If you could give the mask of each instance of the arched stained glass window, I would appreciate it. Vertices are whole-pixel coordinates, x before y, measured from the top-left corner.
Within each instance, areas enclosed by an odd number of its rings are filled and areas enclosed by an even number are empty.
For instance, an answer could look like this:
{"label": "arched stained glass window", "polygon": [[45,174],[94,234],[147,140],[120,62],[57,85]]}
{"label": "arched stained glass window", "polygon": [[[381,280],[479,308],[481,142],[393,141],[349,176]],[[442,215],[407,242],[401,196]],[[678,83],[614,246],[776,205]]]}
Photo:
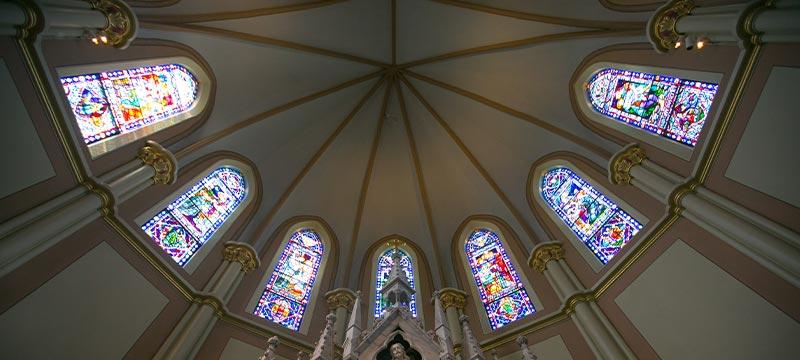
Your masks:
{"label": "arched stained glass window", "polygon": [[[375,292],[376,290],[374,317],[378,319],[388,306],[388,302],[381,294],[381,290],[388,279],[389,273],[393,265],[392,255],[394,248],[385,251],[379,258],[377,264],[376,283]],[[407,277],[411,286],[416,289],[413,267],[412,259],[406,252],[401,249],[397,249],[401,255],[401,266]],[[412,294],[409,308],[415,318],[417,315],[416,294]]]}
{"label": "arched stained glass window", "polygon": [[302,229],[292,235],[283,251],[259,301],[253,313],[258,316],[276,323],[295,331],[299,329],[311,295],[324,252],[324,246],[320,237],[316,232],[310,229]]}
{"label": "arched stained glass window", "polygon": [[692,147],[696,145],[710,110],[713,100],[718,88],[718,84],[683,79],[675,77],[620,69],[606,68],[595,73],[587,84],[586,93],[594,110],[611,118]]}
{"label": "arched stained glass window", "polygon": [[497,234],[489,229],[483,228],[474,231],[470,234],[465,244],[465,252],[482,302],[487,314],[492,331],[535,312],[534,306],[530,299],[526,290]]}
{"label": "arched stained glass window", "polygon": [[85,144],[92,144],[160,122],[190,109],[194,104],[198,95],[198,83],[194,75],[183,66],[176,64],[162,64],[158,65],[62,77],[61,81],[70,107],[77,122]]}
{"label": "arched stained glass window", "polygon": [[558,216],[603,264],[608,263],[635,234],[642,229],[643,225],[571,170],[565,167],[555,167],[546,172],[542,178],[540,192],[542,197]]}
{"label": "arched stained glass window", "polygon": [[199,181],[144,224],[141,228],[180,266],[184,266],[191,258],[212,236],[224,223],[243,201],[247,194],[247,185],[243,176],[239,170],[231,167],[220,167]]}

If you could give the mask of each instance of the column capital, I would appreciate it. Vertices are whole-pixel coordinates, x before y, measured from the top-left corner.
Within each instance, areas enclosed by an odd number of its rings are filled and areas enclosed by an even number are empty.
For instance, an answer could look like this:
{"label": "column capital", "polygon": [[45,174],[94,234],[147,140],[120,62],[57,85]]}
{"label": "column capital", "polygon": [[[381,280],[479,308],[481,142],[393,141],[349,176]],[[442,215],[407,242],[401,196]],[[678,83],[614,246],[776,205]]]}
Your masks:
{"label": "column capital", "polygon": [[88,0],[91,8],[100,12],[106,17],[107,23],[106,27],[100,30],[104,34],[108,37],[109,44],[117,48],[125,49],[135,37],[138,29],[138,21],[135,14],[127,4],[120,0]]}
{"label": "column capital", "polygon": [[544,272],[547,267],[547,263],[553,260],[560,260],[564,258],[564,251],[561,242],[549,242],[547,243],[543,243],[534,248],[529,259],[529,266],[532,267],[540,272]]}
{"label": "column capital", "polygon": [[443,288],[438,291],[436,295],[441,300],[443,311],[450,307],[455,307],[455,308],[463,310],[465,306],[466,300],[466,292],[455,288]]}
{"label": "column capital", "polygon": [[612,157],[609,163],[609,180],[614,184],[630,184],[632,179],[630,172],[633,167],[640,164],[647,159],[645,151],[636,144],[630,144],[622,149]]}
{"label": "column capital", "polygon": [[348,310],[351,309],[357,295],[351,290],[346,288],[337,288],[326,293],[325,298],[328,305],[331,310],[334,310],[342,307]]}
{"label": "column capital", "polygon": [[681,17],[689,15],[695,7],[694,0],[673,0],[660,7],[650,19],[647,26],[647,33],[650,41],[657,51],[662,52],[667,52],[675,47],[675,45],[678,41],[681,34],[677,30],[677,25],[678,21]]}
{"label": "column capital", "polygon": [[175,182],[177,178],[177,161],[175,157],[170,151],[154,141],[148,140],[145,145],[139,151],[137,156],[143,163],[152,167],[155,171],[153,178],[154,184],[171,184]]}
{"label": "column capital", "polygon": [[246,273],[260,267],[260,262],[254,249],[248,244],[236,242],[226,242],[224,245],[223,255],[225,260],[231,262],[236,262],[240,263],[242,267],[241,271]]}

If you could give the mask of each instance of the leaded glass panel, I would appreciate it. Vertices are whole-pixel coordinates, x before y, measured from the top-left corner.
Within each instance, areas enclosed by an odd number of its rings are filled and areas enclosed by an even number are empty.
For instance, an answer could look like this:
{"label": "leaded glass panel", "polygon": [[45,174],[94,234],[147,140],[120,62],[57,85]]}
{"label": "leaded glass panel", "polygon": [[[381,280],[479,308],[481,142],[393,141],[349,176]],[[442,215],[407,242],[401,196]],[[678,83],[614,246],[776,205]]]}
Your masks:
{"label": "leaded glass panel", "polygon": [[[376,291],[375,300],[374,317],[377,318],[381,316],[388,306],[388,300],[382,297],[381,290],[388,279],[389,273],[394,263],[392,258],[393,249],[386,250],[378,259],[375,290]],[[414,276],[413,265],[411,258],[404,250],[398,249],[401,255],[400,264],[406,275],[411,286],[416,289]],[[415,318],[417,315],[416,294],[412,294],[409,308]]]}

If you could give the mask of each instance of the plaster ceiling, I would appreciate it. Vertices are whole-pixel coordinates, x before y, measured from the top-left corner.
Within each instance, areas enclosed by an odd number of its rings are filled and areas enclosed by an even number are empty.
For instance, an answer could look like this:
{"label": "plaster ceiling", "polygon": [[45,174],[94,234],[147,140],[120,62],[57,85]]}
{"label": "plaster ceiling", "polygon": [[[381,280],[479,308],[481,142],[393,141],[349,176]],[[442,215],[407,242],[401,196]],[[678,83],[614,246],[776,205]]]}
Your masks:
{"label": "plaster ceiling", "polygon": [[[217,94],[212,114],[204,126],[172,146],[184,165],[210,152],[225,150],[241,153],[256,164],[263,180],[263,201],[242,239],[257,237],[256,246],[263,245],[279,225],[295,215],[317,215],[330,224],[341,245],[336,285],[355,288],[366,248],[387,235],[398,234],[415,241],[425,252],[437,287],[454,282],[451,266],[450,244],[457,228],[469,215],[486,214],[500,217],[511,226],[528,250],[547,237],[527,204],[525,187],[532,162],[554,151],[573,151],[605,168],[608,155],[620,147],[596,135],[578,121],[569,100],[569,79],[582,60],[593,51],[617,43],[645,42],[643,23],[648,14],[613,12],[594,0],[567,1],[475,0],[470,3],[440,0],[258,1],[194,1],[180,1],[168,7],[137,7],[142,26],[138,37],[167,39],[191,46],[208,61],[217,79]],[[516,117],[463,95],[483,98],[525,114]],[[313,95],[358,78],[322,96]],[[193,143],[193,152],[179,151]]]}

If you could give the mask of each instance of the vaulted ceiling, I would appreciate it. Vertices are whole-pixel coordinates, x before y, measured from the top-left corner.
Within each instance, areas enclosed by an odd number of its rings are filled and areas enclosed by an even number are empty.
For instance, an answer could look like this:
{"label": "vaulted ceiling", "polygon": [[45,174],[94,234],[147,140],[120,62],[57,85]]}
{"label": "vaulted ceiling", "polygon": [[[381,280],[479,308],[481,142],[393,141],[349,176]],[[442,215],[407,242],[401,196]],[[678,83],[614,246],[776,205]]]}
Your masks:
{"label": "vaulted ceiling", "polygon": [[530,251],[535,239],[548,239],[526,202],[526,185],[531,163],[554,151],[572,151],[605,168],[608,156],[620,147],[596,135],[578,121],[569,100],[570,79],[582,60],[593,51],[617,43],[646,42],[643,24],[649,13],[614,12],[595,0],[473,0],[469,2],[443,0],[241,1],[185,0],[166,7],[136,7],[142,23],[138,38],[159,38],[185,43],[206,58],[217,80],[217,93],[212,114],[204,126],[172,146],[183,166],[208,153],[221,150],[238,152],[256,163],[263,181],[263,202],[243,237],[259,236],[257,245],[262,245],[279,225],[295,215],[321,216],[333,229],[341,245],[337,285],[355,287],[365,250],[377,240],[395,233],[418,243],[431,263],[435,285],[454,284],[452,268],[450,252],[452,238],[459,225],[470,215],[487,214],[505,219]]}

